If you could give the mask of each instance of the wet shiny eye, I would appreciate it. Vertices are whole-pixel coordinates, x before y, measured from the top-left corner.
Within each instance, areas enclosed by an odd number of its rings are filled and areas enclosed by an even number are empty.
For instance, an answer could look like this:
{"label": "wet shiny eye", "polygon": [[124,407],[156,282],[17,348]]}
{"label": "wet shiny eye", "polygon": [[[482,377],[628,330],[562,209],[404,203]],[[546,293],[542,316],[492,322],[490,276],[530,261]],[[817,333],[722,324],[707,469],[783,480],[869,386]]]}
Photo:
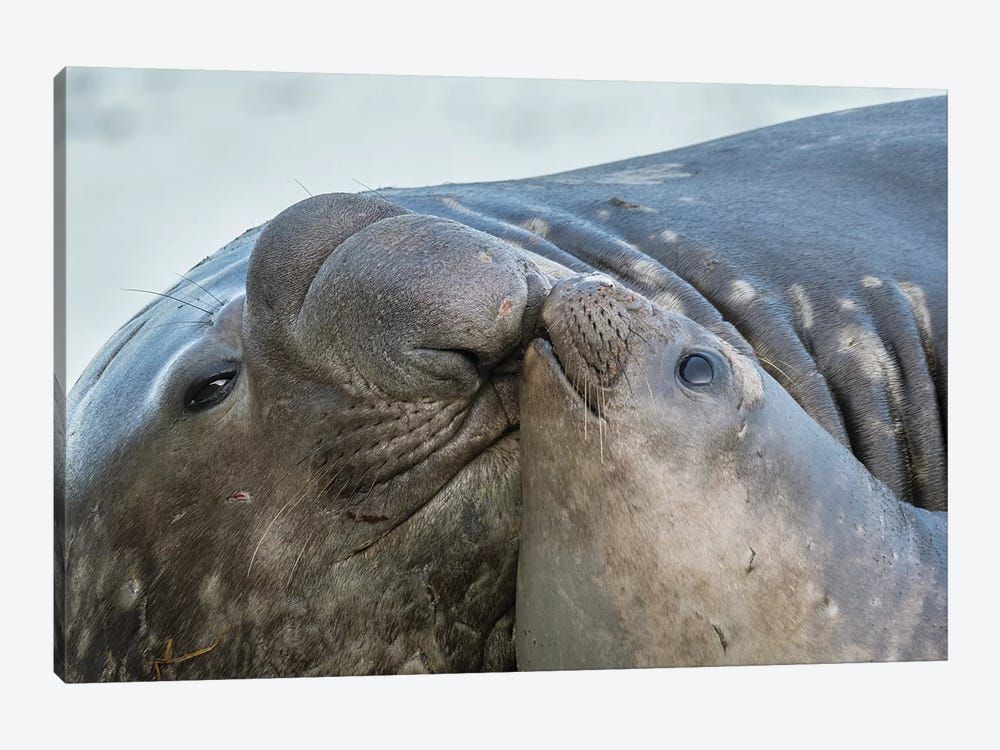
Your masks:
{"label": "wet shiny eye", "polygon": [[680,377],[686,384],[694,386],[703,386],[712,384],[714,376],[714,369],[711,362],[707,357],[700,354],[691,354],[682,359],[678,367],[678,372]]}
{"label": "wet shiny eye", "polygon": [[215,374],[204,380],[194,383],[188,390],[185,396],[185,408],[191,411],[199,411],[216,405],[226,398],[232,390],[236,382],[238,371],[234,369],[230,369]]}

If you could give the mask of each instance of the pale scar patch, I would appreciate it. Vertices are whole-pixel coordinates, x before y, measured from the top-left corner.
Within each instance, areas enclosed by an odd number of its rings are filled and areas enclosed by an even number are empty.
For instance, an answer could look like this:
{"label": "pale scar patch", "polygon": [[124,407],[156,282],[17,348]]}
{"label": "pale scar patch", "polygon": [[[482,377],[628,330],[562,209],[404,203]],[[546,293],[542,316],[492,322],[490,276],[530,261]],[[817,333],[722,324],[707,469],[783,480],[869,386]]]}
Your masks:
{"label": "pale scar patch", "polygon": [[758,295],[756,290],[747,280],[738,280],[731,281],[729,299],[732,304],[737,305],[747,304],[757,298]]}
{"label": "pale scar patch", "polygon": [[814,313],[811,301],[805,289],[802,284],[794,284],[788,289],[790,293],[800,321],[803,328],[807,330],[812,328],[814,321]]}

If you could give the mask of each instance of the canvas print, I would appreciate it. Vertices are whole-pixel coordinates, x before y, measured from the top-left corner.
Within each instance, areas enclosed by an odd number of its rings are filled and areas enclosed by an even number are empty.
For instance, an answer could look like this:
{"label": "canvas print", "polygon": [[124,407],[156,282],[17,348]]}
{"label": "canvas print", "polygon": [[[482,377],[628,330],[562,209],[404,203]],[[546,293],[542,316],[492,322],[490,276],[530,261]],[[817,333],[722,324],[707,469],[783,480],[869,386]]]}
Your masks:
{"label": "canvas print", "polygon": [[81,682],[927,660],[947,659],[947,100],[943,92],[744,86],[67,69],[56,78],[56,254],[55,669],[65,681]]}

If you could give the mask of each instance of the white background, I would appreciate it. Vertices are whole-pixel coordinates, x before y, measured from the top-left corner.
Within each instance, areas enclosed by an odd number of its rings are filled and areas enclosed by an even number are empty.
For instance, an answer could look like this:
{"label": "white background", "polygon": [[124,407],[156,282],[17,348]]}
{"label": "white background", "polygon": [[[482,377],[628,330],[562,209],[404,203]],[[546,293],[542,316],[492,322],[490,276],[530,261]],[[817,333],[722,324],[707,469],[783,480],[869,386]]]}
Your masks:
{"label": "white background", "polygon": [[[996,742],[997,514],[996,481],[996,262],[995,27],[969,3],[940,5],[855,3],[745,3],[688,10],[658,2],[645,7],[625,2],[555,6],[539,2],[370,4],[303,4],[289,0],[227,4],[173,0],[143,11],[138,3],[9,4],[0,33],[3,77],[2,164],[4,345],[2,361],[4,499],[0,543],[2,634],[0,638],[1,733],[14,747],[252,747],[424,745],[478,747],[599,745],[853,747],[945,747]],[[612,673],[328,679],[128,686],[63,686],[51,673],[51,77],[65,64],[84,65],[766,83],[943,88],[950,89],[950,607],[951,657],[948,663],[637,671]]]}

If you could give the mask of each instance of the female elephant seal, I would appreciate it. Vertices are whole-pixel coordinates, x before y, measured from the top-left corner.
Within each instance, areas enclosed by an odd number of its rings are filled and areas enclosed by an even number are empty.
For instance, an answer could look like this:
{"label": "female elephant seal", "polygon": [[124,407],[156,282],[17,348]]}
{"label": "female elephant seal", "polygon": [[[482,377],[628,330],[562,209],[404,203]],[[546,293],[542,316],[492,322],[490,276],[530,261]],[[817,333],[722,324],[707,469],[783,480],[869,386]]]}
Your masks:
{"label": "female elephant seal", "polygon": [[725,325],[712,331],[657,306],[602,277],[594,275],[561,281],[541,311],[551,341],[536,340],[526,354],[521,400],[523,509],[515,633],[518,662],[521,669],[617,668],[662,666],[941,659],[946,657],[946,513],[922,510],[899,500],[764,372],[751,352],[730,345]]}

